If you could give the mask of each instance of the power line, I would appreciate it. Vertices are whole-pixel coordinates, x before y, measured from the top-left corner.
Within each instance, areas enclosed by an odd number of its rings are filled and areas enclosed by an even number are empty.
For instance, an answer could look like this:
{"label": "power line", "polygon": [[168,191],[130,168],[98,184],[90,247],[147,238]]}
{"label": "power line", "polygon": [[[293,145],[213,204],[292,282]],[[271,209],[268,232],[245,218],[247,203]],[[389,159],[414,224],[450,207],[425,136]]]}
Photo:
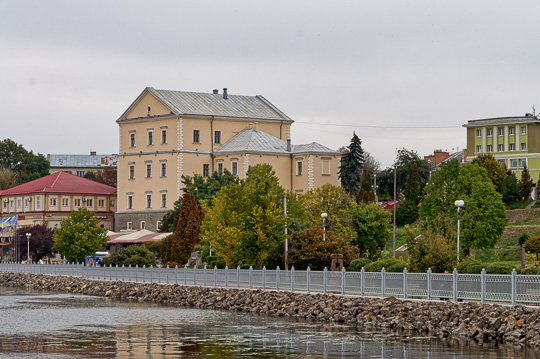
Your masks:
{"label": "power line", "polygon": [[460,128],[463,126],[387,126],[365,125],[355,125],[339,124],[317,123],[307,122],[295,121],[295,123],[315,125],[329,126],[352,127],[367,128],[390,129],[441,129],[456,128]]}

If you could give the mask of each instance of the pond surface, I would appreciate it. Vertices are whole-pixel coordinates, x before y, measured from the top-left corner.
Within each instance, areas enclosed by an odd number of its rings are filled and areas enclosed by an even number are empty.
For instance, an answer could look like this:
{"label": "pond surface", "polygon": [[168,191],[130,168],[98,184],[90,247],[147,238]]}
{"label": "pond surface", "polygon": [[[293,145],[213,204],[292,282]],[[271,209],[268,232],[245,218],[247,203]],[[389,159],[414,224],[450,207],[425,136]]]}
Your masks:
{"label": "pond surface", "polygon": [[531,349],[505,344],[490,343],[484,344],[462,338],[440,339],[411,334],[360,330],[347,325],[308,322],[222,311],[193,309],[182,307],[117,301],[107,298],[25,291],[20,289],[0,287],[0,358],[7,358],[194,358],[204,357],[225,358],[411,358],[535,358],[540,353]]}

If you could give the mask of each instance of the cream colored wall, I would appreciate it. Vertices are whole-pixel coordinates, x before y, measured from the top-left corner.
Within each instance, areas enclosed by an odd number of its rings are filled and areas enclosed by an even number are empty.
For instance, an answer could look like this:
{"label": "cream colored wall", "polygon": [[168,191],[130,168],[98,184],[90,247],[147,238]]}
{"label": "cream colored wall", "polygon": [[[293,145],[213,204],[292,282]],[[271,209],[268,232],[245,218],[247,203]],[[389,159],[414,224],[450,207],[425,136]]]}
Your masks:
{"label": "cream colored wall", "polygon": [[[308,190],[308,178],[309,174],[308,163],[308,155],[293,155],[293,166],[292,171],[293,171],[292,175],[293,179],[293,191],[299,194],[302,193],[306,193]],[[297,162],[302,162],[302,169],[303,167],[302,175],[297,175]]]}
{"label": "cream colored wall", "polygon": [[[314,188],[319,187],[327,183],[338,186],[339,184],[338,172],[339,168],[339,156],[316,155],[313,156],[314,174]],[[323,174],[323,169],[322,167],[323,159],[326,159],[329,158],[330,164],[330,175]]]}
{"label": "cream colored wall", "polygon": [[[170,114],[171,112],[169,108],[165,106],[162,102],[156,99],[152,94],[148,92],[134,107],[130,112],[126,114],[125,118],[136,118],[152,116]],[[147,110],[148,106],[150,106],[151,110],[149,114]]]}

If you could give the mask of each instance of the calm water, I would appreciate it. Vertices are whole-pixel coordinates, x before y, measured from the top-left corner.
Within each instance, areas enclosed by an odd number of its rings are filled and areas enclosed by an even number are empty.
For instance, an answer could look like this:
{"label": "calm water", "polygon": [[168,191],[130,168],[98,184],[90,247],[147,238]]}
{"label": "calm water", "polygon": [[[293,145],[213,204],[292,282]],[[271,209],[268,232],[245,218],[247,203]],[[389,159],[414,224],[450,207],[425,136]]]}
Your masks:
{"label": "calm water", "polygon": [[241,313],[122,302],[104,298],[32,292],[17,289],[0,287],[0,358],[161,358],[165,357],[264,358],[292,357],[299,358],[536,358],[539,353],[529,349],[496,343],[482,344],[463,339],[441,339],[403,334],[361,331],[346,325],[311,323],[248,315]]}

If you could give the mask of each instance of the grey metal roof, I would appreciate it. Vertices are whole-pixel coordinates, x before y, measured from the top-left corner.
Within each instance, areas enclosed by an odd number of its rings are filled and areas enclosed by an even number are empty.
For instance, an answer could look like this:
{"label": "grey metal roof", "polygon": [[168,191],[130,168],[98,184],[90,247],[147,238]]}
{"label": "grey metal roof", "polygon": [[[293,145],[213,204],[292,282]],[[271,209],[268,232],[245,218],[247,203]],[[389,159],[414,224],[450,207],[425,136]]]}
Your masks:
{"label": "grey metal roof", "polygon": [[252,96],[228,95],[226,100],[223,98],[223,94],[203,93],[163,90],[157,90],[149,86],[147,90],[166,105],[175,115],[197,115],[216,116],[259,119],[292,121],[289,117],[262,96]]}
{"label": "grey metal roof", "polygon": [[516,117],[508,117],[492,118],[473,120],[468,121],[468,124],[463,125],[463,127],[470,127],[486,125],[509,124],[529,123],[540,122],[539,118],[535,116],[518,116]]}
{"label": "grey metal roof", "polygon": [[[246,128],[240,132],[220,147],[215,153],[237,153],[241,152],[254,153],[279,153],[286,154],[291,153],[287,151],[287,142],[277,138],[263,131]],[[339,153],[337,152],[317,143],[313,142],[314,143],[294,146],[292,148],[292,153],[312,153],[337,154]]]}
{"label": "grey metal roof", "polygon": [[49,161],[52,168],[69,168],[73,167],[78,168],[104,168],[108,167],[117,168],[117,155],[102,155],[98,154],[94,155],[78,155],[56,154],[51,154],[47,156]]}

